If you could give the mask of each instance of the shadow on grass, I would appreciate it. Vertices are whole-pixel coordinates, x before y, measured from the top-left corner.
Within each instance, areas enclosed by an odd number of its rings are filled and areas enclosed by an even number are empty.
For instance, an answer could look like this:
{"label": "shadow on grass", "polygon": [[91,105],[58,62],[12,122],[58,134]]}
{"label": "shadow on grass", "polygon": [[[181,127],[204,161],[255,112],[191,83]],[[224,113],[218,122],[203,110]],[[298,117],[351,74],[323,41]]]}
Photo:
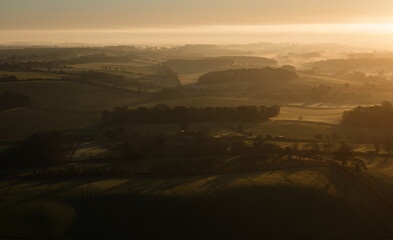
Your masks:
{"label": "shadow on grass", "polygon": [[[361,206],[338,199],[321,191],[308,188],[281,186],[261,186],[254,188],[244,186],[235,188],[221,190],[215,193],[189,197],[182,197],[175,195],[152,195],[123,192],[115,194],[108,194],[98,197],[92,196],[88,201],[84,197],[67,199],[75,212],[75,217],[71,226],[66,232],[60,233],[56,232],[63,216],[51,216],[51,212],[47,208],[39,236],[49,239],[185,239],[360,239],[377,238],[393,236],[388,224],[383,217],[372,213],[372,209],[365,209]],[[118,186],[125,189],[126,186]]]}

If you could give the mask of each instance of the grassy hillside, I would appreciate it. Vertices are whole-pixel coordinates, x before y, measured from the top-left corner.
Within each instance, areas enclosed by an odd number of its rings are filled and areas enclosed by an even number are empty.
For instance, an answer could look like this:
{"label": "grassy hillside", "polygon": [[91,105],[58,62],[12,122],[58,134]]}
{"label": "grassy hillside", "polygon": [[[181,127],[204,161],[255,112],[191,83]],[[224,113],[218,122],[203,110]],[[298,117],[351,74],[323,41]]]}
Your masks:
{"label": "grassy hillside", "polygon": [[13,71],[0,71],[0,76],[4,74],[15,76],[16,78],[20,80],[33,79],[60,79],[64,77],[66,75],[62,74],[49,73],[41,72],[31,72]]}
{"label": "grassy hillside", "polygon": [[133,92],[69,82],[59,81],[35,81],[33,82],[22,82],[0,83],[0,93],[7,91],[22,93],[30,97],[33,102],[33,106],[0,112],[0,140],[20,140],[37,131],[44,130],[62,130],[77,129],[87,127],[100,120],[102,110],[111,109],[117,106],[132,105],[145,100],[147,96],[138,94]]}
{"label": "grassy hillside", "polygon": [[[111,62],[107,63],[89,63],[70,65],[71,68],[67,70],[68,72],[89,71],[101,71],[111,73],[116,73],[124,76],[130,78],[135,78],[145,74],[149,75],[154,74],[154,69],[149,66],[156,63],[154,62],[123,62],[115,63]],[[105,71],[101,68],[106,65],[107,69]],[[119,71],[123,68],[123,72]]]}
{"label": "grassy hillside", "polygon": [[49,111],[42,109],[37,109],[26,107],[28,108],[20,108],[8,111],[0,112],[0,132],[2,133],[0,136],[0,141],[7,141],[22,140],[33,133],[45,130],[69,130],[85,128],[91,126],[99,121],[101,114],[100,112],[84,113],[77,112]]}
{"label": "grassy hillside", "polygon": [[103,88],[89,85],[63,81],[36,81],[32,82],[0,83],[0,91],[19,92],[29,96],[35,102],[35,106],[45,108],[49,108],[69,110],[88,111],[99,111],[117,106],[129,105],[142,100],[144,97],[133,92],[107,88]]}
{"label": "grassy hillside", "polygon": [[74,73],[84,71],[94,71],[107,73],[109,74],[120,75],[127,79],[139,80],[141,83],[148,84],[152,84],[160,86],[169,87],[177,86],[179,84],[177,78],[176,73],[172,73],[172,70],[167,69],[166,66],[160,65],[160,62],[153,60],[133,60],[135,61],[121,62],[108,62],[92,63],[74,64],[69,66],[65,71],[69,73]]}
{"label": "grassy hillside", "polygon": [[187,177],[179,178],[82,180],[11,182],[0,182],[1,201],[0,230],[0,237],[12,237],[55,238],[61,236],[65,239],[84,239],[88,238],[101,239],[112,237],[118,239],[141,238],[145,239],[166,238],[176,239],[231,238],[305,239],[353,239],[391,236],[392,230],[388,227],[392,223],[361,194],[352,188],[351,184],[339,175],[324,168],[289,170],[255,173]]}

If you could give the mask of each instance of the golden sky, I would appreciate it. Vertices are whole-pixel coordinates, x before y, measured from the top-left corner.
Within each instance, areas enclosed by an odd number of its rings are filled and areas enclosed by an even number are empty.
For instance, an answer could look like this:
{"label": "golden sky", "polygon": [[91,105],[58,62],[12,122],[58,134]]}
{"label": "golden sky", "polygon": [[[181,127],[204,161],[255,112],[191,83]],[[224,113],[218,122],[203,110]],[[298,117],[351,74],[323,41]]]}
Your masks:
{"label": "golden sky", "polygon": [[50,42],[75,42],[111,44],[116,43],[145,43],[149,44],[168,43],[235,43],[269,41],[304,42],[356,42],[360,44],[390,44],[393,40],[393,0],[240,0],[54,0],[0,0],[0,43],[20,41]]}
{"label": "golden sky", "polygon": [[389,23],[393,18],[393,0],[387,0],[248,0],[0,0],[0,29],[60,29],[91,28],[95,29],[110,28],[129,28],[149,26],[168,26],[211,25],[256,25],[279,24],[318,24],[323,23],[327,24],[338,23]]}

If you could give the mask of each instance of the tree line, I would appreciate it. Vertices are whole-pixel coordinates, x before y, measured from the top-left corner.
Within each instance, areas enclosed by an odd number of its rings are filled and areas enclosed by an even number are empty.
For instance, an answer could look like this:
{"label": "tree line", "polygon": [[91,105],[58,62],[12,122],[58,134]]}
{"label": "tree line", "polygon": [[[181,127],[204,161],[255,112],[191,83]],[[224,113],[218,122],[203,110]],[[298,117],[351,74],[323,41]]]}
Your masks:
{"label": "tree line", "polygon": [[383,101],[380,105],[370,106],[362,107],[364,106],[359,106],[351,110],[343,112],[342,125],[358,127],[377,128],[393,128],[393,104],[387,101]]}
{"label": "tree line", "polygon": [[219,122],[242,121],[248,122],[251,121],[265,121],[278,115],[280,111],[280,106],[274,105],[269,107],[263,106],[249,106],[227,107],[208,107],[202,108],[181,106],[171,107],[164,104],[160,104],[150,108],[146,107],[140,107],[136,109],[129,109],[126,107],[116,108],[111,112],[105,110],[102,115],[103,121],[106,123],[121,124],[137,124],[156,123],[160,124],[167,123],[183,124],[186,125],[192,122]]}
{"label": "tree line", "polygon": [[56,131],[43,131],[31,135],[19,144],[4,151],[0,152],[0,169],[21,168],[49,167],[50,166],[60,162],[65,161],[70,150],[65,136],[62,132]]}
{"label": "tree line", "polygon": [[0,82],[13,82],[18,81],[17,77],[13,75],[3,74],[4,75],[0,76]]}
{"label": "tree line", "polygon": [[[330,162],[358,173],[368,170],[365,163],[362,159],[356,157],[350,146],[344,142],[334,145],[334,149],[326,149],[316,142],[301,147],[295,142],[291,147],[282,147],[269,141],[270,136],[263,137],[262,135],[247,139],[243,136],[223,136],[217,137],[202,131],[172,134],[158,133],[154,135],[142,135],[137,132],[127,134],[123,129],[116,129],[116,136],[106,136],[110,142],[117,142],[109,149],[120,154],[116,158],[108,157],[107,161],[119,160],[136,161],[153,158],[161,159],[165,157],[172,158],[172,161],[159,161],[143,174],[201,174],[211,172],[228,172],[242,170],[266,169],[291,162],[299,162],[305,159],[314,160],[330,160]],[[70,159],[75,139],[83,136],[72,136],[58,131],[46,131],[33,134],[16,146],[0,153],[0,169],[15,169],[42,168],[47,174],[52,172],[54,177],[92,174],[97,175],[105,175],[134,174],[132,169],[123,171],[119,169],[113,172],[111,168],[91,167],[87,170],[80,171],[73,168],[48,171],[50,167]],[[219,156],[234,156],[238,156],[236,161],[229,165],[224,164]],[[87,167],[75,166],[81,169]]]}

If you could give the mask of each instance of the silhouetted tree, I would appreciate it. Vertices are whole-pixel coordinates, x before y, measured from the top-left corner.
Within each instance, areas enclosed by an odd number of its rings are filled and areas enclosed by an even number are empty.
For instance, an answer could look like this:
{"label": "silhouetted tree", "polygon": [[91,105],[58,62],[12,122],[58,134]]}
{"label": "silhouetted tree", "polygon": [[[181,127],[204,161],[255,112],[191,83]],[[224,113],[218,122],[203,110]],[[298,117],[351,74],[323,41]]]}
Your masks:
{"label": "silhouetted tree", "polygon": [[20,157],[19,162],[22,167],[45,167],[49,166],[54,163],[66,160],[67,153],[64,148],[64,143],[65,141],[63,136],[60,132],[54,131],[47,131],[34,134],[29,137],[21,144],[20,149]]}
{"label": "silhouetted tree", "polygon": [[342,166],[346,166],[348,162],[352,160],[353,158],[353,154],[349,146],[345,143],[341,143],[339,147],[335,153],[334,154],[334,160],[335,160],[341,163]]}
{"label": "silhouetted tree", "polygon": [[352,163],[354,166],[354,170],[356,174],[358,174],[362,171],[366,171],[367,169],[366,165],[363,160],[362,160],[358,158],[354,158],[352,161]]}
{"label": "silhouetted tree", "polygon": [[389,138],[387,138],[384,143],[384,147],[385,151],[389,154],[388,155],[387,159],[389,159],[391,155],[393,148],[393,141]]}
{"label": "silhouetted tree", "polygon": [[349,111],[344,111],[342,119],[342,124],[344,125],[360,127],[375,128],[393,128],[393,107],[391,103],[387,101],[383,101],[380,105],[371,106],[367,107],[363,107],[359,106]]}
{"label": "silhouetted tree", "polygon": [[103,120],[109,119],[115,124],[166,123],[175,123],[180,124],[183,129],[187,129],[190,122],[218,122],[237,121],[241,122],[258,121],[265,121],[278,115],[280,111],[280,106],[276,105],[268,107],[260,106],[218,107],[197,108],[193,107],[177,106],[171,108],[163,104],[161,104],[151,108],[143,107],[143,106],[136,109],[129,109],[126,107],[116,108],[110,113],[105,112],[102,114]]}

